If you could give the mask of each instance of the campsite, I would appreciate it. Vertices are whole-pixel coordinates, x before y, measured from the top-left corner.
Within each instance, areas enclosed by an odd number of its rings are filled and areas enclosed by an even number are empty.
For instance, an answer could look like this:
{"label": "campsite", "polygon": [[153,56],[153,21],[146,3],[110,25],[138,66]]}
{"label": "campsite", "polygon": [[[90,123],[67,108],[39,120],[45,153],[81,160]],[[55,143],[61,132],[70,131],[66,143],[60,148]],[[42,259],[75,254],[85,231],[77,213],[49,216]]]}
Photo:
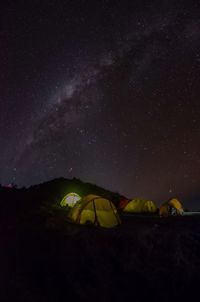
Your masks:
{"label": "campsite", "polygon": [[[60,205],[62,198],[70,192],[77,192],[80,196],[92,193],[92,197],[86,199],[85,204],[91,208],[91,201],[95,200],[96,214],[101,224],[105,218],[101,212],[104,207],[110,211],[110,204],[106,200],[112,201],[114,211],[125,197],[117,193],[113,193],[96,186],[76,180],[56,179],[49,182],[27,188],[0,188],[1,216],[1,270],[0,274],[1,282],[1,301],[116,301],[179,301],[185,299],[193,299],[198,292],[200,276],[200,215],[171,215],[167,217],[160,217],[159,213],[133,214],[119,210],[120,223],[113,227],[103,227],[89,223],[79,224],[67,219],[68,213],[73,210]],[[114,212],[108,212],[109,219],[115,217]]]}
{"label": "campsite", "polygon": [[173,302],[194,302],[200,299],[200,1],[98,0],[19,0],[0,1],[0,87],[0,302]]}

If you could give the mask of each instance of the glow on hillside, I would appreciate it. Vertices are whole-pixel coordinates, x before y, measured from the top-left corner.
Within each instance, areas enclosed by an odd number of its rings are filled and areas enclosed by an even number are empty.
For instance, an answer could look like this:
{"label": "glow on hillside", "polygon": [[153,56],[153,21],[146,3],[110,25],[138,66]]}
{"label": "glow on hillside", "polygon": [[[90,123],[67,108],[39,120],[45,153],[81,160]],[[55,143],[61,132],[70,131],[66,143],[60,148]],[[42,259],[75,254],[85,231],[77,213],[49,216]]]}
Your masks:
{"label": "glow on hillside", "polygon": [[61,206],[65,206],[69,205],[67,206],[72,207],[82,198],[76,193],[70,193],[66,195],[62,200],[60,204]]}

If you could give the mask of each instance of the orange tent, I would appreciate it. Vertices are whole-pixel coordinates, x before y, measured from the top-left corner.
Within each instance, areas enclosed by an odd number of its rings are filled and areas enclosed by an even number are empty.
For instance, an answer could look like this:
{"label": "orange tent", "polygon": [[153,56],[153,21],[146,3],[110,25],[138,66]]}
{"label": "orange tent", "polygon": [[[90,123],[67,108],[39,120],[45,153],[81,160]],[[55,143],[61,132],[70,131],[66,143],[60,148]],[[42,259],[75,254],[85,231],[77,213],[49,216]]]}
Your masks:
{"label": "orange tent", "polygon": [[168,201],[162,204],[159,209],[159,215],[162,216],[178,215],[182,215],[184,211],[181,203],[178,199],[174,198],[173,198]]}

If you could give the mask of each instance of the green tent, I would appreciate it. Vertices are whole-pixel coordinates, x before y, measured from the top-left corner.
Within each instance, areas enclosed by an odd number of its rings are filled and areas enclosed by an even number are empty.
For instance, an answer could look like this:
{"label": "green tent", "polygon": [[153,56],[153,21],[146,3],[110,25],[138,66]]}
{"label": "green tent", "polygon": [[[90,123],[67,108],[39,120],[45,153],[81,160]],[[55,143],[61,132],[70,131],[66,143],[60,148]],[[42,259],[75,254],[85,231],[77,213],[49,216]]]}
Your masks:
{"label": "green tent", "polygon": [[69,218],[74,222],[80,224],[91,224],[107,228],[111,228],[116,226],[120,224],[121,222],[116,208],[112,202],[102,197],[94,195],[89,195],[85,197],[70,210],[69,214]]}
{"label": "green tent", "polygon": [[123,210],[124,212],[137,213],[155,213],[157,211],[157,207],[153,201],[140,199],[136,199],[129,201],[127,205],[126,204]]}
{"label": "green tent", "polygon": [[60,203],[61,206],[63,207],[69,205],[67,206],[72,207],[82,198],[76,193],[68,193],[62,200]]}

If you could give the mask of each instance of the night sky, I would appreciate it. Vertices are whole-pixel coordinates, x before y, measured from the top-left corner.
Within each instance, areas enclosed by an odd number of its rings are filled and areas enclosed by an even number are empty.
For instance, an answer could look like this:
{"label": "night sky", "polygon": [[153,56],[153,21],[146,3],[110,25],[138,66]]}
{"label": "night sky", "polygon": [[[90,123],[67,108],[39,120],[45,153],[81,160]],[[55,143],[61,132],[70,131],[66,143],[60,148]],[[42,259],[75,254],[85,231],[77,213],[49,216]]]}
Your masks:
{"label": "night sky", "polygon": [[160,203],[173,196],[183,199],[186,206],[200,208],[200,1],[113,1],[107,0],[89,1],[85,0],[61,1],[18,1],[5,1],[0,10],[0,167],[0,183],[5,184],[13,182],[19,186],[28,186],[58,177],[79,178],[133,198],[138,197],[152,199]]}

